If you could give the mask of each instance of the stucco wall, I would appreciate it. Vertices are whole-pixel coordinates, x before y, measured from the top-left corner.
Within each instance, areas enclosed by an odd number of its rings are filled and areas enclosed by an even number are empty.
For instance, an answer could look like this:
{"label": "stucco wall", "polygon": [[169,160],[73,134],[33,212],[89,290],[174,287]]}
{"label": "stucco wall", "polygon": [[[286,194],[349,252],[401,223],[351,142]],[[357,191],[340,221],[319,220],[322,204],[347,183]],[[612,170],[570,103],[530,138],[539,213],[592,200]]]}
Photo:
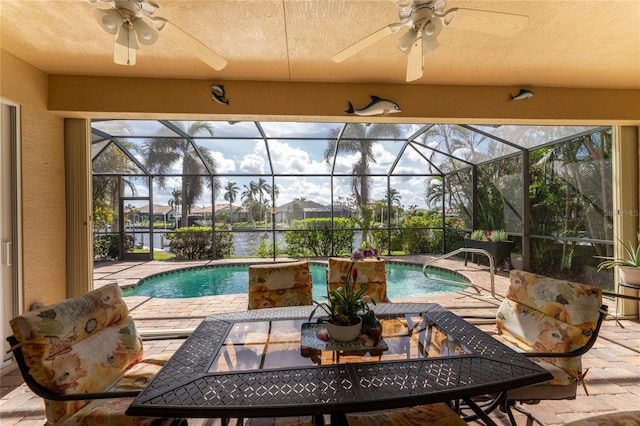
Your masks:
{"label": "stucco wall", "polygon": [[23,295],[23,309],[27,310],[35,302],[48,304],[66,298],[66,258],[65,191],[63,118],[47,111],[47,75],[43,72],[3,50],[0,50],[0,95],[4,100],[20,105],[20,110],[22,203]]}

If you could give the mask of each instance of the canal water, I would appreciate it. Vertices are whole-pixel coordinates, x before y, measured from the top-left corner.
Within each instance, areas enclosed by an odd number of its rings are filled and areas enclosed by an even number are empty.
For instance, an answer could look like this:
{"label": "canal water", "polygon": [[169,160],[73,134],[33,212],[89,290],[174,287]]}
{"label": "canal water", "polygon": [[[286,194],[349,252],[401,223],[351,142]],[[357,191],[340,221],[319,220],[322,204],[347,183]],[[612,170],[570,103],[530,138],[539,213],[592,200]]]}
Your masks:
{"label": "canal water", "polygon": [[[273,235],[271,231],[256,231],[254,232],[234,232],[234,255],[239,256],[253,256],[255,248],[259,246],[261,240],[266,238],[269,248]],[[154,249],[169,252],[169,240],[163,231],[154,231]],[[149,248],[149,233],[135,233],[136,246],[141,246],[145,248]],[[278,247],[284,247],[284,231],[276,232],[276,239]],[[362,240],[362,232],[356,231],[355,236],[354,247],[359,247]]]}

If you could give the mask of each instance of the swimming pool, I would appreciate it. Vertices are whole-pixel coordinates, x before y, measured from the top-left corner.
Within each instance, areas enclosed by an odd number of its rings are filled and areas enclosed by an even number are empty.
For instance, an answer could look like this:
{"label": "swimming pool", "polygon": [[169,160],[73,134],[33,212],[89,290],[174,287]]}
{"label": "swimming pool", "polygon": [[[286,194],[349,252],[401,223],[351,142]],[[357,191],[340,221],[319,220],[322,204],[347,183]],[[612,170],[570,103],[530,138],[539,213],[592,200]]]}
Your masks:
{"label": "swimming pool", "polygon": [[[142,279],[135,287],[123,291],[123,296],[145,296],[159,298],[186,298],[230,294],[247,294],[248,274],[246,264],[239,265],[235,264],[188,268],[155,275]],[[386,266],[387,272],[387,290],[389,299],[444,294],[460,291],[461,287],[427,279],[423,274],[421,266],[392,263],[388,262]],[[313,300],[326,299],[326,264],[320,263],[310,263],[313,286]],[[455,272],[444,270],[430,270],[429,275],[463,283],[469,283],[467,279]]]}

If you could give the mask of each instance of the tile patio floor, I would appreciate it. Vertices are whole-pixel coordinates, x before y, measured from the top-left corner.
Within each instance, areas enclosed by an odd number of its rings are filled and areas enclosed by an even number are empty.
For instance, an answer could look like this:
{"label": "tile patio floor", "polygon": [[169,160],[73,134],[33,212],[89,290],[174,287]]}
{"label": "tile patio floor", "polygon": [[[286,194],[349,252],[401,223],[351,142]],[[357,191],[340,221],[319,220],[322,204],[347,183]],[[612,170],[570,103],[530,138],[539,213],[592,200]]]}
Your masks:
{"label": "tile patio floor", "polygon": [[[636,320],[622,320],[618,322],[611,318],[604,322],[595,346],[583,358],[583,368],[590,368],[585,380],[589,395],[580,387],[576,400],[554,401],[544,401],[538,404],[523,406],[542,424],[552,426],[595,415],[618,411],[637,410],[640,405],[640,323]],[[247,296],[243,294],[171,300],[142,297],[127,297],[127,303],[139,329],[194,328],[208,314],[246,310]],[[457,293],[427,298],[413,298],[409,300],[436,302],[461,315],[473,315],[490,316],[494,314],[508,284],[508,273],[500,272],[495,276],[495,298],[490,297],[490,275],[485,268],[455,260],[445,260],[437,265],[460,271],[481,288],[480,293],[469,289]],[[33,394],[25,385],[17,369],[3,369],[0,379],[0,422],[2,426],[44,425],[44,406],[41,399]],[[98,287],[106,283],[116,281],[122,285],[134,284],[141,278],[158,272],[198,265],[221,263],[226,261],[178,262],[125,262],[96,265],[94,272],[94,286]],[[145,354],[173,352],[182,344],[183,340],[145,341]],[[259,419],[249,420],[244,424],[257,425],[280,425],[292,421],[291,419]],[[220,424],[219,420],[191,419],[188,424],[195,426]],[[402,261],[422,264],[430,257],[426,256],[403,257]],[[508,424],[507,417],[498,412],[491,416],[499,424]],[[526,418],[515,411],[518,424],[526,425]],[[615,312],[614,300],[607,300],[610,312]],[[490,330],[492,325],[483,325],[479,327]],[[252,263],[252,259],[245,259],[242,263]],[[404,299],[393,299],[398,302]]]}

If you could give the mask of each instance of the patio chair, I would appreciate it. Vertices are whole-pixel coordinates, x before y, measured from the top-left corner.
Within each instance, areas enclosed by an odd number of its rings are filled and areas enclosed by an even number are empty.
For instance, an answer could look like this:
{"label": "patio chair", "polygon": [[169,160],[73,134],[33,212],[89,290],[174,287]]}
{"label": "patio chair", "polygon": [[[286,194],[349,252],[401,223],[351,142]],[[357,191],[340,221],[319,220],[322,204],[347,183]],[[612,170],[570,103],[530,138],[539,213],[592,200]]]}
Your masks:
{"label": "patio chair", "polygon": [[406,409],[392,410],[376,413],[368,413],[348,414],[347,419],[349,426],[391,425],[404,426],[461,426],[468,425],[462,418],[445,403],[436,403],[432,404],[419,406]]}
{"label": "patio chair", "polygon": [[598,415],[570,422],[563,425],[565,426],[631,426],[640,424],[640,411],[624,411],[622,412],[617,412]]}
{"label": "patio chair", "polygon": [[[354,267],[358,272],[354,285],[357,292],[363,284],[367,284],[367,289],[364,294],[369,296],[378,303],[384,303],[389,302],[387,295],[387,282],[386,277],[385,260],[379,259],[367,258],[356,263]],[[338,258],[332,257],[328,259],[327,278],[328,291],[344,286],[347,278],[351,272],[352,262],[350,258]]]}
{"label": "patio chair", "polygon": [[254,309],[306,305],[312,305],[312,280],[308,261],[268,264],[250,265],[248,269],[249,280],[248,297],[248,309]]}
{"label": "patio chair", "polygon": [[[554,377],[551,381],[544,383],[516,389],[507,392],[502,404],[512,423],[516,424],[510,409],[517,403],[536,403],[542,400],[575,399],[577,392],[577,387],[579,383],[586,387],[583,380],[586,373],[582,368],[581,356],[591,348],[597,338],[601,324],[607,312],[607,306],[602,304],[602,290],[596,287],[541,276],[519,270],[511,270],[510,275],[510,285],[496,315],[496,337],[512,347],[549,371]],[[532,417],[528,415],[530,425],[533,421]]]}
{"label": "patio chair", "polygon": [[7,338],[25,382],[33,392],[44,399],[48,425],[94,424],[99,425],[186,425],[186,419],[135,417],[125,415],[125,411],[134,398],[147,384],[164,363],[167,357],[143,358],[143,345],[117,284],[112,283],[80,296],[70,298],[53,305],[28,312],[11,320],[10,324],[14,335]]}

